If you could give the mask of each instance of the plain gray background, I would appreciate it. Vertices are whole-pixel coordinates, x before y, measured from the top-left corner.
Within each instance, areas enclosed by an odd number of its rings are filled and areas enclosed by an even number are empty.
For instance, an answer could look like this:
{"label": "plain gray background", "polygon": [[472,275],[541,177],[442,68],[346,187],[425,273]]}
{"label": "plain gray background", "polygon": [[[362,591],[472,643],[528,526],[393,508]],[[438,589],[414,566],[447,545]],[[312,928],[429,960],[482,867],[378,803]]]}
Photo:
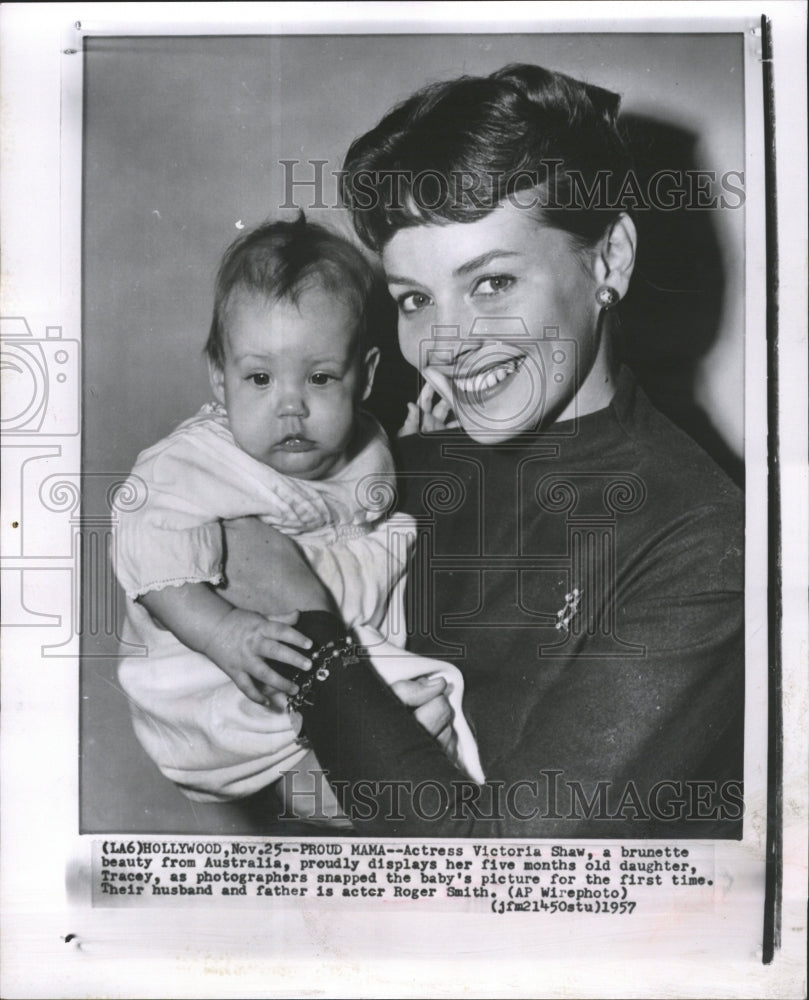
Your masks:
{"label": "plain gray background", "polygon": [[[626,120],[642,163],[658,169],[744,170],[743,43],[741,35],[536,35],[467,35],[103,38],[89,39],[85,57],[83,243],[83,460],[85,472],[127,473],[140,450],[162,437],[209,398],[202,352],[211,312],[213,278],[220,255],[243,225],[296,214],[284,209],[284,160],[300,160],[299,176],[312,176],[304,160],[326,160],[324,201],[334,203],[336,189],[329,172],[340,168],[349,141],[375,124],[391,106],[425,83],[464,74],[485,74],[511,62],[536,62],[621,93]],[[736,478],[740,478],[743,431],[744,211],[650,213],[639,219],[641,252],[625,319],[626,337],[640,377],[658,403],[684,425]],[[117,687],[113,659],[85,659],[82,680],[81,822],[83,831],[261,832],[255,817],[229,807],[191,805],[158,773],[133,739],[125,697]],[[387,391],[375,393],[377,411],[393,427],[401,418],[397,400],[417,392],[416,376],[394,366],[395,346],[387,336]],[[350,232],[341,210],[308,209],[308,218]],[[312,189],[298,187],[296,194],[307,208]]]}

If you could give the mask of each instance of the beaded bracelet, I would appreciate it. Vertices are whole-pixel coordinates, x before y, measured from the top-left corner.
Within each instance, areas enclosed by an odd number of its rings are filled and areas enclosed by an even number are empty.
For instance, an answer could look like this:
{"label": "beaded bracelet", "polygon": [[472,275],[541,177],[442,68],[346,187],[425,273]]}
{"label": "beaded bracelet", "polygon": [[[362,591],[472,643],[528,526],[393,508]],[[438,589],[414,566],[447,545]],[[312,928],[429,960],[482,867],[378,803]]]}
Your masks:
{"label": "beaded bracelet", "polygon": [[347,666],[356,665],[359,661],[356,648],[351,636],[347,635],[340,639],[329,641],[311,654],[312,666],[309,672],[300,675],[299,688],[297,694],[289,696],[287,706],[289,712],[298,711],[305,704],[313,706],[314,702],[308,698],[315,684],[325,682],[330,675],[331,670],[338,666]]}

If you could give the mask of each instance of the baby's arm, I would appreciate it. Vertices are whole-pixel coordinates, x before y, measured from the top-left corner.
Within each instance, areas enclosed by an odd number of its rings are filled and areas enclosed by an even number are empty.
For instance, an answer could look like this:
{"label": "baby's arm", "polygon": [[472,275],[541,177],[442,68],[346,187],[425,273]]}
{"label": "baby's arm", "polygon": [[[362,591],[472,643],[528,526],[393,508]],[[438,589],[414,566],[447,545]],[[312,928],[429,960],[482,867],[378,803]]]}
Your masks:
{"label": "baby's arm", "polygon": [[144,594],[138,599],[151,615],[167,628],[186,646],[205,655],[229,676],[247,698],[265,706],[270,706],[270,695],[280,692],[287,696],[297,692],[298,686],[268,666],[264,659],[274,659],[302,670],[308,670],[312,663],[288,644],[307,649],[311,647],[311,640],[289,626],[297,619],[297,613],[269,618],[256,612],[235,608],[205,583],[189,583],[176,587],[167,587]]}

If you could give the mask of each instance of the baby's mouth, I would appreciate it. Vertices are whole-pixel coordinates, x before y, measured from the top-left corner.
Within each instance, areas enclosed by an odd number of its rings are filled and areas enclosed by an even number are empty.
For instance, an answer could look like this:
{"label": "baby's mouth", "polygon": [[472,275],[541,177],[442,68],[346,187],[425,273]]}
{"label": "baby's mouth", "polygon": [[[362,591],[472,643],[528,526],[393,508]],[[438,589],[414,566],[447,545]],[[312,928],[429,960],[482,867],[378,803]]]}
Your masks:
{"label": "baby's mouth", "polygon": [[457,374],[453,376],[452,383],[455,394],[460,397],[477,402],[485,401],[502,391],[522,367],[525,361],[525,356],[521,355],[502,360],[498,360],[474,371],[470,374],[461,375]]}
{"label": "baby's mouth", "polygon": [[296,453],[310,451],[315,447],[315,443],[309,439],[302,436],[293,434],[287,436],[279,441],[274,447],[278,450]]}

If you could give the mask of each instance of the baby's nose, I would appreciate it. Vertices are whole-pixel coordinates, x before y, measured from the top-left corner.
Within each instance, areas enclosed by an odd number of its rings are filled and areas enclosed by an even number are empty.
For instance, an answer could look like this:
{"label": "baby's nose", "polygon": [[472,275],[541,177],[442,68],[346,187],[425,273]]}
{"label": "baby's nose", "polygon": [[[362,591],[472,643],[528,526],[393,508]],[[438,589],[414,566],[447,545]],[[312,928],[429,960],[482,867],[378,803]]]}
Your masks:
{"label": "baby's nose", "polygon": [[279,397],[278,404],[278,412],[280,416],[297,417],[307,416],[308,411],[303,394],[298,390],[294,388],[287,388],[282,391]]}

